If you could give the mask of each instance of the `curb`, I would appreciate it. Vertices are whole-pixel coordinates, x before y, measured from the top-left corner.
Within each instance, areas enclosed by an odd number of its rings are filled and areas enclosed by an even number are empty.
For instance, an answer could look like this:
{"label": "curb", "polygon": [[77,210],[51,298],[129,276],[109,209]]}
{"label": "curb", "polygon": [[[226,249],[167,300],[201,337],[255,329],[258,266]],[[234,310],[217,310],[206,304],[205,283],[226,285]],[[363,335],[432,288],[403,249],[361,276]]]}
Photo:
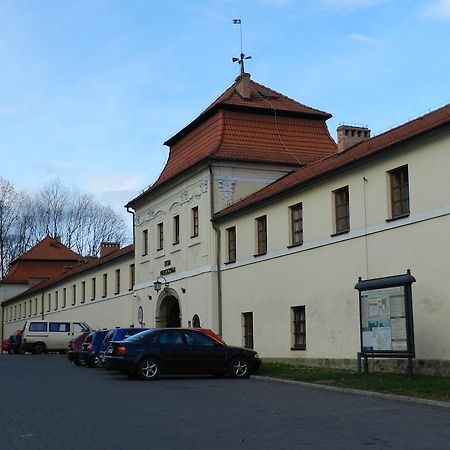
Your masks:
{"label": "curb", "polygon": [[326,390],[331,391],[362,396],[391,400],[402,402],[420,404],[430,406],[450,409],[450,402],[446,402],[399,395],[391,394],[387,394],[376,392],[330,386],[305,382],[258,376],[253,374],[252,379],[263,382],[272,382],[297,385],[314,389]]}

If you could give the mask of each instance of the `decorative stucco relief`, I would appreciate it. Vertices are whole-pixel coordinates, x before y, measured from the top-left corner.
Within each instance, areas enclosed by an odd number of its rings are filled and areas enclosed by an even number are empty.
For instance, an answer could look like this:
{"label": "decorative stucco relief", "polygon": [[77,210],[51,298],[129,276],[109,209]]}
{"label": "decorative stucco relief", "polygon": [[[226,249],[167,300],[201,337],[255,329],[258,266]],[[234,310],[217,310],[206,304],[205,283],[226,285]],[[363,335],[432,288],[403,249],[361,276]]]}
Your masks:
{"label": "decorative stucco relief", "polygon": [[198,199],[208,192],[208,179],[200,180],[193,189],[187,189],[178,194],[179,199],[171,204],[168,210],[160,209],[156,211],[155,208],[150,208],[143,211],[139,214],[135,214],[135,220],[136,226],[140,226],[146,223],[154,221],[161,221],[167,213],[167,211],[171,214],[175,214],[179,212],[183,203],[189,203],[196,199]]}
{"label": "decorative stucco relief", "polygon": [[233,178],[228,176],[220,178],[218,178],[218,188],[222,199],[227,205],[232,203],[234,188],[235,182]]}

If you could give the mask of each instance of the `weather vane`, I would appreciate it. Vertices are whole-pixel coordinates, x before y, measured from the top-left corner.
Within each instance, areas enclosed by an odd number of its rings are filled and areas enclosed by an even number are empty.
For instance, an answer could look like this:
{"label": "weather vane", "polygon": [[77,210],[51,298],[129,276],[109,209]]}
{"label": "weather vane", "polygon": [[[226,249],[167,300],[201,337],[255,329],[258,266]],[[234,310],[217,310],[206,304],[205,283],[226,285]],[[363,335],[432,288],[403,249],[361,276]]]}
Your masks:
{"label": "weather vane", "polygon": [[249,59],[251,59],[251,56],[246,56],[243,52],[243,48],[242,27],[242,22],[240,18],[238,19],[233,19],[233,24],[235,24],[239,25],[240,29],[240,45],[241,49],[240,56],[239,58],[235,57],[231,58],[233,62],[237,62],[240,66],[241,69],[240,72],[242,76],[245,72],[244,64],[244,60]]}

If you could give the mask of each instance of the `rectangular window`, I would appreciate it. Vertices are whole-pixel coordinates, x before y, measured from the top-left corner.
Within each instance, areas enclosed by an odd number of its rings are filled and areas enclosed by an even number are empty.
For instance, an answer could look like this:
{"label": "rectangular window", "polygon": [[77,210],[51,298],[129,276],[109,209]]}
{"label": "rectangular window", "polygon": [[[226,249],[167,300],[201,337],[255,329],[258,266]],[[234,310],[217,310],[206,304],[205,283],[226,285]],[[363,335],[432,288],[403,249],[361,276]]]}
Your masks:
{"label": "rectangular window", "polygon": [[47,322],[31,322],[29,326],[29,331],[40,332],[46,332],[47,330]]}
{"label": "rectangular window", "polygon": [[76,285],[74,285],[76,284],[72,285],[72,306],[76,304]]}
{"label": "rectangular window", "polygon": [[144,256],[148,254],[148,231],[147,229],[142,231],[142,256]]}
{"label": "rectangular window", "polygon": [[23,317],[26,317],[26,301],[23,305]]}
{"label": "rectangular window", "polygon": [[54,309],[57,310],[59,306],[58,304],[59,302],[59,292],[57,291],[55,291],[55,298]]}
{"label": "rectangular window", "polygon": [[257,242],[257,255],[266,253],[267,251],[267,220],[266,216],[262,216],[256,219]]}
{"label": "rectangular window", "polygon": [[391,218],[397,218],[403,216],[408,215],[410,211],[409,196],[408,166],[404,166],[389,172],[390,179],[391,199]]}
{"label": "rectangular window", "polygon": [[227,262],[235,262],[236,260],[236,227],[231,227],[227,229]]}
{"label": "rectangular window", "polygon": [[306,325],[305,306],[297,306],[291,308],[292,326],[292,350],[306,350]]}
{"label": "rectangular window", "polygon": [[173,217],[173,244],[179,244],[180,230],[180,219],[179,215],[177,215]]}
{"label": "rectangular window", "polygon": [[47,311],[48,313],[51,309],[51,293],[48,293]]}
{"label": "rectangular window", "polygon": [[164,233],[163,224],[162,222],[158,224],[157,225],[157,249],[158,251],[163,249],[164,243]]}
{"label": "rectangular window", "polygon": [[67,304],[67,289],[65,288],[63,288],[63,303],[62,307],[65,308]]}
{"label": "rectangular window", "polygon": [[253,329],[253,313],[251,312],[245,312],[247,313],[242,313],[243,335],[244,347],[252,349],[254,348]]}
{"label": "rectangular window", "polygon": [[103,298],[107,296],[107,274],[105,274],[107,273],[103,274],[103,291],[102,296]]}
{"label": "rectangular window", "polygon": [[85,303],[86,299],[86,282],[84,281],[82,281],[81,288],[81,303]]}
{"label": "rectangular window", "polygon": [[91,301],[95,300],[96,296],[96,279],[95,277],[91,279]]}
{"label": "rectangular window", "polygon": [[135,282],[135,265],[133,264],[131,264],[129,274],[130,272],[129,281],[129,290],[133,290]]}
{"label": "rectangular window", "polygon": [[191,237],[197,237],[199,234],[199,214],[198,207],[194,207],[191,211],[191,219],[192,227],[191,225],[192,230],[191,231]]}
{"label": "rectangular window", "polygon": [[116,269],[115,274],[115,293],[116,295],[120,293],[120,287],[121,289],[120,282],[120,269]]}
{"label": "rectangular window", "polygon": [[347,232],[350,230],[350,221],[349,198],[349,188],[350,187],[346,186],[337,190],[333,191],[334,196],[335,216],[335,234]]}
{"label": "rectangular window", "polygon": [[15,305],[14,308],[14,320],[16,320],[17,316],[17,305]]}
{"label": "rectangular window", "polygon": [[29,308],[28,317],[31,317],[32,313],[32,300],[29,300]]}
{"label": "rectangular window", "polygon": [[49,331],[52,332],[60,332],[69,333],[70,331],[70,323],[64,322],[50,322],[49,325]]}
{"label": "rectangular window", "polygon": [[34,313],[36,316],[38,313],[38,299],[36,298],[35,297]]}
{"label": "rectangular window", "polygon": [[294,246],[299,245],[303,243],[303,223],[302,206],[302,202],[297,204],[290,207],[291,234],[291,245]]}

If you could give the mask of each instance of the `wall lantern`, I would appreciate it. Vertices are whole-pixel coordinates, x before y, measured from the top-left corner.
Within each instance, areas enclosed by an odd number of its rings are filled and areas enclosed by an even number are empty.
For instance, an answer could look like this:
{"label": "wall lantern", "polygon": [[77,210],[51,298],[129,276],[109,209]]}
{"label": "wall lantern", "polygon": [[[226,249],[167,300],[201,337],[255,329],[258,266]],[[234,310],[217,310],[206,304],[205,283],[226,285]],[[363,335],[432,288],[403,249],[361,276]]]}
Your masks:
{"label": "wall lantern", "polygon": [[169,283],[163,276],[159,276],[155,282],[154,281],[153,286],[154,290],[158,293],[161,289],[163,284],[163,282],[160,281],[161,279],[164,280],[164,289],[169,287]]}

